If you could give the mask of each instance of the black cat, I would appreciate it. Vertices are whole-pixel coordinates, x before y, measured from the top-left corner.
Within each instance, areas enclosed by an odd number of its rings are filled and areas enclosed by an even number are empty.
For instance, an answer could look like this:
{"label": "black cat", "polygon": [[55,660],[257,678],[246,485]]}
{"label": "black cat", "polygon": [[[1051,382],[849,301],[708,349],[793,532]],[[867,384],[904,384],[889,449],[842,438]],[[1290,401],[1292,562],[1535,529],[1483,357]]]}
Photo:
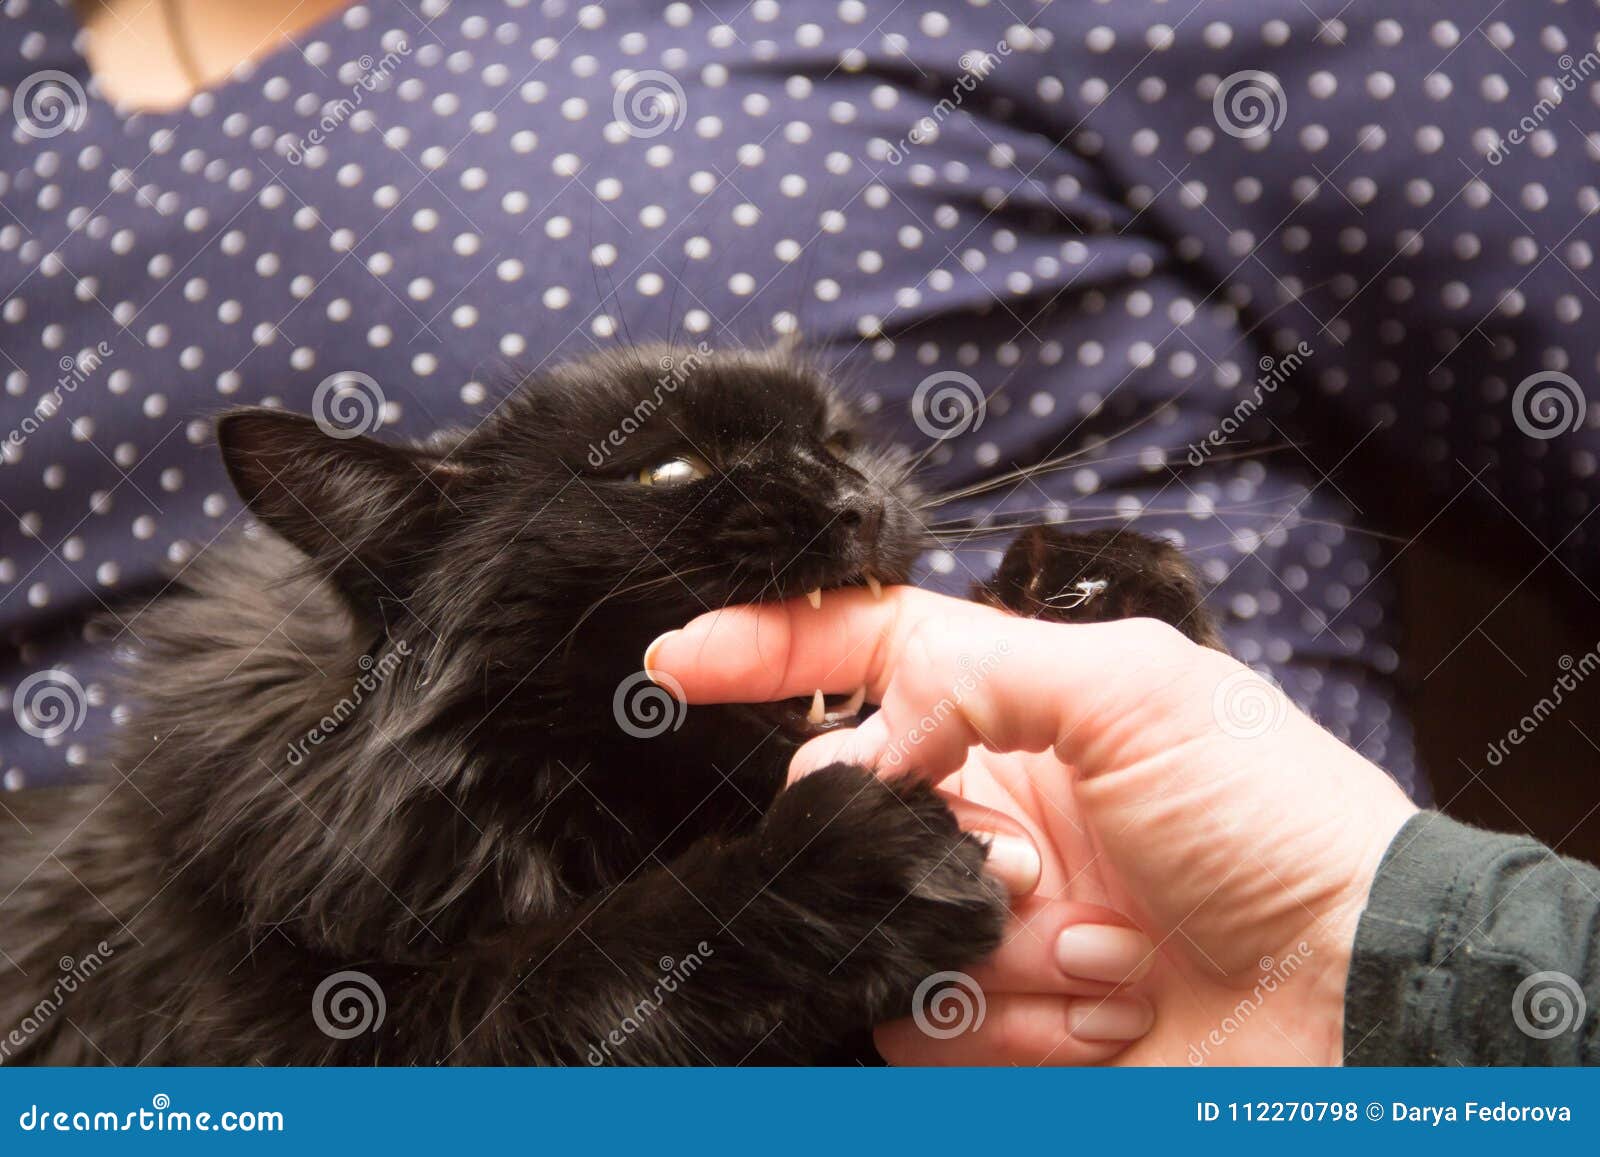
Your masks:
{"label": "black cat", "polygon": [[[682,708],[643,681],[640,656],[651,638],[709,608],[903,581],[928,540],[905,453],[861,444],[852,416],[821,374],[784,355],[659,350],[606,355],[528,380],[478,429],[405,446],[330,434],[310,418],[258,408],[223,415],[216,434],[233,482],[263,527],[205,551],[175,593],[138,617],[131,717],[97,787],[20,797],[29,813],[0,827],[0,1032],[0,1061],[56,1063],[761,1063],[827,1060],[874,1023],[906,1014],[919,981],[978,961],[998,944],[1006,909],[980,846],[929,788],[839,765],[782,791],[788,756],[809,735],[840,722],[795,703]],[[1209,640],[1193,575],[1171,547],[1134,535],[1070,536],[1042,530],[1023,536],[979,597],[1022,613],[1067,619],[1154,612]]]}

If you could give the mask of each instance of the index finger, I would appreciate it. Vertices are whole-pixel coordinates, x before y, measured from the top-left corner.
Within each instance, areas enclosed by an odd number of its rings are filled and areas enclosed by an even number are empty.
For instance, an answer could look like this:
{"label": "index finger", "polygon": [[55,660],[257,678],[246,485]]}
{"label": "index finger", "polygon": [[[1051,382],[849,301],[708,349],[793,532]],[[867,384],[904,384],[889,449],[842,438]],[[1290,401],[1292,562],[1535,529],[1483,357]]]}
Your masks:
{"label": "index finger", "polygon": [[864,591],[829,591],[820,610],[800,601],[711,612],[656,640],[646,656],[646,670],[675,684],[689,702],[762,701],[861,688],[882,710],[855,730],[856,737],[871,740],[861,759],[890,750],[896,766],[913,753],[909,764],[936,778],[961,764],[969,747],[978,743],[996,752],[1055,750],[1074,765],[1109,725],[1131,722],[1152,709],[1152,665],[1186,668],[1202,650],[1171,628],[1144,619],[1074,626],[1023,619],[990,608],[899,586],[876,602]]}
{"label": "index finger", "polygon": [[671,677],[688,702],[765,702],[822,691],[843,694],[865,687],[868,699],[880,703],[910,628],[935,617],[986,617],[1003,623],[1008,617],[984,607],[908,586],[887,587],[881,600],[855,588],[828,591],[819,610],[801,598],[782,603],[738,606],[702,614],[684,627],[657,638],[645,653],[644,671]]}

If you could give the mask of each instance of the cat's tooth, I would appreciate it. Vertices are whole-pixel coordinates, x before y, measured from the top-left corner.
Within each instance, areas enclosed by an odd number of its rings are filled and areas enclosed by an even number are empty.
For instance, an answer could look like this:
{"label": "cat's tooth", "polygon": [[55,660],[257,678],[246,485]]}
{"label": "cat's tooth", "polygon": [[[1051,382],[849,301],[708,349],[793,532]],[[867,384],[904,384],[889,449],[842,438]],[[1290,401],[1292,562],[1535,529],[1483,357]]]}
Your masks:
{"label": "cat's tooth", "polygon": [[877,577],[870,572],[866,572],[864,577],[866,584],[875,600],[881,599],[883,591],[881,583]]}
{"label": "cat's tooth", "polygon": [[811,707],[807,717],[808,721],[814,725],[823,725],[827,720],[827,715],[824,695],[821,689],[816,689]]}
{"label": "cat's tooth", "polygon": [[814,609],[820,610],[822,603],[822,592],[820,588],[814,588],[806,592],[806,598]]}
{"label": "cat's tooth", "polygon": [[821,722],[832,724],[853,721],[857,718],[865,702],[866,689],[863,684],[837,711],[826,712]]}

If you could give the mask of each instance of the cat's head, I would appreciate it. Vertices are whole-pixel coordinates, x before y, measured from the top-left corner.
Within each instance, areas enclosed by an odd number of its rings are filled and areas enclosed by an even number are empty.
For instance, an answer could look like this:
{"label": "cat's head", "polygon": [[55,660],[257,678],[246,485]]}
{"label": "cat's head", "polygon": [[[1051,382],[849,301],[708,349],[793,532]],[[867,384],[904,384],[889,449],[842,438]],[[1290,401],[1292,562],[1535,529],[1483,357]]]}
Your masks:
{"label": "cat's head", "polygon": [[607,354],[528,377],[477,427],[410,444],[347,431],[330,420],[267,409],[234,410],[218,419],[217,438],[230,476],[248,507],[268,530],[201,558],[184,575],[186,591],[146,613],[131,688],[138,710],[123,752],[164,800],[155,844],[259,930],[280,929],[337,955],[405,957],[546,914],[707,833],[746,824],[780,791],[792,747],[817,729],[804,704],[681,706],[643,680],[643,651],[655,635],[730,603],[792,599],[803,614],[807,592],[903,581],[925,542],[906,453],[873,446],[823,373],[786,354],[650,348]]}
{"label": "cat's head", "polygon": [[[901,582],[926,544],[905,451],[872,444],[824,373],[787,352],[718,352],[662,346],[604,354],[530,377],[477,428],[409,446],[347,433],[311,417],[264,409],[234,411],[220,418],[217,436],[233,483],[254,514],[329,577],[373,641],[402,634],[413,650],[425,713],[474,722],[475,733],[511,735],[534,724],[553,737],[582,728],[617,731],[609,711],[613,690],[640,668],[643,649],[654,636],[703,612],[742,602],[822,597],[833,587]],[[748,753],[752,735],[779,727],[792,741],[815,729],[803,704],[722,711],[731,761]],[[702,742],[706,713],[699,711],[685,742]]]}

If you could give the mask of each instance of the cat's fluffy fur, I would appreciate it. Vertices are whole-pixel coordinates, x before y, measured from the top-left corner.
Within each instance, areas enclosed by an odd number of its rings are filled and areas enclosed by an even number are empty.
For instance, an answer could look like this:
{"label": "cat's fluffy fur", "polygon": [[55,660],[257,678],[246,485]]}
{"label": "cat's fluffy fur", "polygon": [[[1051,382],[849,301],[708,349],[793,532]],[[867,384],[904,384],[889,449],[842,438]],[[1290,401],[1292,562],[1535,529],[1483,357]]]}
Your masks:
{"label": "cat's fluffy fur", "polygon": [[[0,1035],[0,1060],[54,1063],[748,1063],[826,1060],[872,1024],[907,1013],[914,986],[935,971],[970,966],[997,945],[1006,908],[977,843],[929,788],[840,765],[781,791],[787,759],[805,730],[793,705],[697,707],[654,736],[619,726],[617,689],[637,674],[647,641],[705,609],[879,579],[901,582],[924,544],[903,454],[860,446],[853,419],[821,374],[778,354],[696,354],[658,349],[598,358],[526,381],[481,428],[411,446],[328,436],[308,419],[259,409],[226,415],[217,434],[233,480],[263,527],[205,552],[174,593],[138,616],[131,719],[97,786],[21,799],[30,832],[0,820]],[[1086,559],[1053,531],[1020,542],[983,598],[1028,613],[1053,612],[1042,586],[1065,590]],[[701,480],[641,486],[638,473],[681,455],[710,473]],[[1175,553],[1150,543],[1136,555],[1192,585]],[[1202,631],[1189,585],[1168,617]],[[382,1022],[349,1002],[352,983],[386,1006]],[[93,956],[95,971],[62,990],[62,969]]]}

